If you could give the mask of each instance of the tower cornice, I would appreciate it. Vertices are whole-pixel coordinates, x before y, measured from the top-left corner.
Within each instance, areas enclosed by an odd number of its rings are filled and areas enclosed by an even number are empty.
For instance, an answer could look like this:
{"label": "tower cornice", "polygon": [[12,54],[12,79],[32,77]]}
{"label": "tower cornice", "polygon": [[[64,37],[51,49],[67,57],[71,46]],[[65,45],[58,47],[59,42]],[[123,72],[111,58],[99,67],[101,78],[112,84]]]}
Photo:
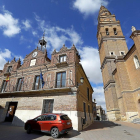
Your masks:
{"label": "tower cornice", "polygon": [[135,36],[140,35],[140,30],[137,30],[133,32],[132,33],[130,37],[132,40]]}

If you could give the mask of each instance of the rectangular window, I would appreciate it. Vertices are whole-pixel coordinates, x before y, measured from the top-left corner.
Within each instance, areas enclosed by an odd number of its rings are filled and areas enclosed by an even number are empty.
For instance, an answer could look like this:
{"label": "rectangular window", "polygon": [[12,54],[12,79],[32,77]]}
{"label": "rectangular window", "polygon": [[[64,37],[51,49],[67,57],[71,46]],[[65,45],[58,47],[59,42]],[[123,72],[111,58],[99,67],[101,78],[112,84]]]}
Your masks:
{"label": "rectangular window", "polygon": [[66,55],[63,55],[59,57],[59,61],[62,62],[66,62]]}
{"label": "rectangular window", "polygon": [[57,73],[56,86],[58,88],[67,86],[66,85],[66,72],[60,72],[62,73]]}
{"label": "rectangular window", "polygon": [[5,90],[7,86],[7,83],[4,79],[1,90],[2,93],[6,91]]}
{"label": "rectangular window", "polygon": [[54,99],[44,99],[43,102],[42,114],[48,113],[52,113],[53,111],[53,109]]}
{"label": "rectangular window", "polygon": [[40,76],[36,76],[35,79],[34,89],[36,90],[41,89],[41,85]]}
{"label": "rectangular window", "polygon": [[36,59],[32,59],[30,63],[30,66],[34,66],[36,63]]}
{"label": "rectangular window", "polygon": [[88,104],[88,108],[89,118],[90,116],[90,106]]}
{"label": "rectangular window", "polygon": [[9,66],[7,70],[7,72],[9,72],[10,73],[12,69],[12,66]]}
{"label": "rectangular window", "polygon": [[18,81],[17,87],[17,91],[19,91],[23,90],[23,78],[19,78]]}
{"label": "rectangular window", "polygon": [[86,103],[83,103],[83,108],[84,112],[85,122],[86,124]]}
{"label": "rectangular window", "polygon": [[87,88],[87,97],[89,101],[89,88]]}

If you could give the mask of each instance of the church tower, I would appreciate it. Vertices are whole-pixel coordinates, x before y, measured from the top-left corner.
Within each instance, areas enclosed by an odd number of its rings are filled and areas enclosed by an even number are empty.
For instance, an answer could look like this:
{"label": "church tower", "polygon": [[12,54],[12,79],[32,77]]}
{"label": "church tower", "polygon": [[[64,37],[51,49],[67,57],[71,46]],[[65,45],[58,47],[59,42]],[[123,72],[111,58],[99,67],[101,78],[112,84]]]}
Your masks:
{"label": "church tower", "polygon": [[116,67],[114,60],[119,57],[123,57],[128,51],[125,38],[122,32],[120,24],[120,21],[116,20],[116,19],[115,15],[110,13],[110,11],[103,6],[101,6],[100,9],[98,17],[98,24],[97,35],[99,50],[100,59],[102,75],[103,79],[104,89],[105,99],[106,101],[107,115],[110,121],[111,120],[119,120],[120,118],[120,112],[117,94],[116,93],[115,81],[113,75],[114,74],[112,74]]}

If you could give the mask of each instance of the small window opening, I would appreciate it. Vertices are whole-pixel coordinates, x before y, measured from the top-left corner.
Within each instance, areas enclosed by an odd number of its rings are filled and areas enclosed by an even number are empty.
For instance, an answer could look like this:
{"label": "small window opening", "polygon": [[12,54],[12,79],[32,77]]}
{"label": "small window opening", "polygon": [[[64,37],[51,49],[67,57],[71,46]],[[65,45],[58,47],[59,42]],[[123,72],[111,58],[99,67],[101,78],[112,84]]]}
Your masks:
{"label": "small window opening", "polygon": [[124,52],[120,52],[120,53],[123,57],[125,54]]}
{"label": "small window opening", "polygon": [[114,35],[117,35],[117,31],[115,27],[114,30]]}
{"label": "small window opening", "polygon": [[110,55],[114,55],[114,52],[110,52]]}
{"label": "small window opening", "polygon": [[12,68],[12,66],[9,66],[7,70],[7,72],[11,72]]}
{"label": "small window opening", "polygon": [[140,63],[137,56],[134,56],[134,62],[136,69],[140,67]]}
{"label": "small window opening", "polygon": [[106,30],[106,35],[109,35],[109,32],[107,27]]}

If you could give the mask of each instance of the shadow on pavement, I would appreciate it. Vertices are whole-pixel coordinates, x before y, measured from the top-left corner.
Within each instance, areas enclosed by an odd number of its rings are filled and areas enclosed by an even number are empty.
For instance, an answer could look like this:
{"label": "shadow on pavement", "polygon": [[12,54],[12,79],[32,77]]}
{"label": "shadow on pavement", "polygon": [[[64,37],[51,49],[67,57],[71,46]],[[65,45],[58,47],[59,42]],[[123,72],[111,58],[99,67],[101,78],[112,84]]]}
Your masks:
{"label": "shadow on pavement", "polygon": [[[68,134],[59,135],[61,136],[58,138],[72,138],[81,134],[81,133],[75,130],[71,130],[73,131],[68,132]],[[37,136],[37,135],[40,136],[47,135],[45,136],[50,136],[50,137],[51,138],[47,140],[54,140],[51,136],[50,134],[47,134],[42,132],[36,131],[34,131],[29,135],[33,134]],[[27,135],[28,135],[28,134],[27,133]]]}
{"label": "shadow on pavement", "polygon": [[[3,140],[7,140],[11,139],[11,136],[13,140],[14,139],[20,138],[20,140],[26,140],[41,139],[52,140],[56,140],[49,134],[37,131],[32,131],[32,133],[31,134],[27,134],[26,131],[25,129],[24,131],[24,127],[18,126],[13,125],[11,122],[2,122],[4,123],[0,123],[0,135],[2,139]],[[68,132],[68,134],[66,134],[60,135],[60,138],[72,138],[81,134],[81,133],[75,130],[71,130],[73,131]]]}
{"label": "shadow on pavement", "polygon": [[117,124],[113,122],[109,121],[93,121],[95,122],[88,127],[81,131],[87,131],[91,130],[102,129],[110,127],[110,128],[118,126],[122,126],[119,124]]}

